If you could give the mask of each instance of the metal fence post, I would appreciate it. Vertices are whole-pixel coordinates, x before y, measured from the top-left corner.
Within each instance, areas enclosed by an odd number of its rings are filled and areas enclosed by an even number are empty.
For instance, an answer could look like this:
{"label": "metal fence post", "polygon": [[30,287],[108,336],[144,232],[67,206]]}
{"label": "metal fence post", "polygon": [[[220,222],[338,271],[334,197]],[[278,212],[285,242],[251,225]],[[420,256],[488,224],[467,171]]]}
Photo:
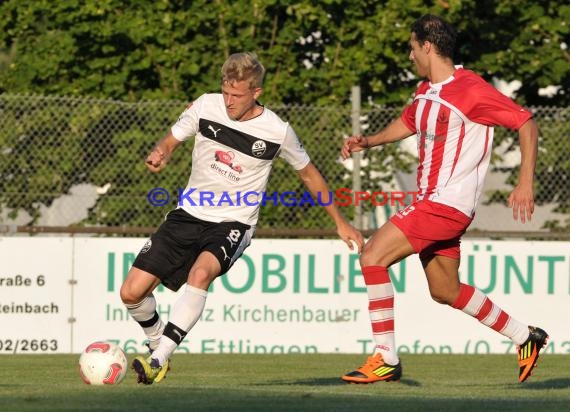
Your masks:
{"label": "metal fence post", "polygon": [[[358,229],[363,229],[362,220],[362,206],[356,204],[356,193],[361,191],[361,178],[360,174],[361,170],[361,164],[362,152],[352,153],[353,165],[353,186],[352,188],[355,202],[354,205],[354,226]],[[352,135],[361,135],[361,129],[360,121],[361,113],[361,90],[360,86],[353,86],[351,89],[351,103],[352,111],[351,109],[352,127]]]}

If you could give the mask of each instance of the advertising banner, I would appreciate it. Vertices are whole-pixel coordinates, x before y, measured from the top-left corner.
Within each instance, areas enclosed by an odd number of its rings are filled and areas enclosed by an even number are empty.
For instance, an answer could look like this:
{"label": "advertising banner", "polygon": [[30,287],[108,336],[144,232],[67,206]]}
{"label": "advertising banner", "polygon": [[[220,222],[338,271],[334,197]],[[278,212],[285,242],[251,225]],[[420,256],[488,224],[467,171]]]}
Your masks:
{"label": "advertising banner", "polygon": [[72,268],[73,256],[72,238],[20,238],[0,237],[0,310],[2,329],[0,336],[0,354],[63,353],[71,352],[73,316],[72,298],[73,280]]}
{"label": "advertising banner", "polygon": [[[367,308],[368,301],[357,254],[350,251],[343,242],[335,240],[286,240],[254,239],[251,245],[226,275],[217,279],[209,292],[203,316],[178,349],[179,353],[368,353],[374,348]],[[144,352],[144,334],[136,322],[130,318],[119,297],[120,286],[146,238],[86,238],[67,239],[2,238],[4,267],[0,282],[0,314],[12,322],[4,341],[24,339],[58,340],[57,348],[47,352],[76,353],[95,340],[114,340],[129,353]],[[461,281],[475,286],[515,319],[545,329],[551,336],[545,353],[570,353],[570,330],[565,319],[570,303],[570,246],[567,242],[490,241],[482,240],[462,241]],[[489,329],[470,316],[432,300],[419,259],[415,255],[391,267],[391,273],[395,294],[396,342],[400,353],[516,353],[509,339]],[[27,334],[22,331],[42,331],[49,314],[12,313],[10,307],[27,303],[46,309],[52,301],[59,311],[49,315],[55,323],[42,333]],[[155,291],[159,313],[166,323],[179,293],[160,287]],[[18,274],[36,284],[25,286],[10,286]],[[30,250],[40,250],[46,258],[39,256],[30,259]],[[45,286],[37,286],[39,274],[46,275]],[[12,345],[11,350],[0,353],[24,353]]]}

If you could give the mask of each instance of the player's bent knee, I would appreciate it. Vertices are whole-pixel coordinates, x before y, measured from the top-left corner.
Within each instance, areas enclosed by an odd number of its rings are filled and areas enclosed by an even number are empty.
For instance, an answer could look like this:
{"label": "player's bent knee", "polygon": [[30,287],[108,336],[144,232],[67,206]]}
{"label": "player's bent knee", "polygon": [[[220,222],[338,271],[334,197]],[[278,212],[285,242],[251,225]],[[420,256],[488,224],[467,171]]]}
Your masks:
{"label": "player's bent knee", "polygon": [[126,304],[134,304],[139,303],[142,299],[142,297],[138,296],[134,293],[132,289],[127,283],[123,283],[120,290],[120,297],[123,303]]}
{"label": "player's bent knee", "polygon": [[188,279],[188,284],[202,289],[207,290],[210,285],[217,276],[217,274],[212,274],[207,270],[203,268],[197,268],[191,272]]}
{"label": "player's bent knee", "polygon": [[124,284],[120,290],[120,297],[123,303],[126,304],[132,304],[136,302],[132,302],[132,297],[126,289]]}
{"label": "player's bent knee", "polygon": [[360,256],[359,260],[361,267],[372,266],[379,265],[379,261],[378,256],[377,256],[369,249],[365,247]]}

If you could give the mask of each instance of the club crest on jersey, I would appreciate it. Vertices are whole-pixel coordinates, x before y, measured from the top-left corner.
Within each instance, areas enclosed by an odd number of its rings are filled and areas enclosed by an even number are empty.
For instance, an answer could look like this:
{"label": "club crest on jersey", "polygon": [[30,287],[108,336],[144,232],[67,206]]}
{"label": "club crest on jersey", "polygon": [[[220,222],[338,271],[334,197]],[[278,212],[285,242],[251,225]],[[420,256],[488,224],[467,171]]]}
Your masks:
{"label": "club crest on jersey", "polygon": [[437,117],[438,122],[441,123],[448,123],[449,119],[448,115],[444,112],[440,112]]}
{"label": "club crest on jersey", "polygon": [[253,143],[252,148],[252,154],[257,157],[260,157],[265,153],[266,149],[266,143],[262,140],[258,140]]}

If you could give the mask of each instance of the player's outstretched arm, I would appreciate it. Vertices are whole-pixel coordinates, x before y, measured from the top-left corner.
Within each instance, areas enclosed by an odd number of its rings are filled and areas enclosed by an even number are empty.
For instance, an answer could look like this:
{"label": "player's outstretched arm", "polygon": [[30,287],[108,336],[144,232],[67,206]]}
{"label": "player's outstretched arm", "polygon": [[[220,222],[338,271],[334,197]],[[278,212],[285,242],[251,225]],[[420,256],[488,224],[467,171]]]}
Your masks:
{"label": "player's outstretched arm", "polygon": [[153,172],[159,172],[165,168],[171,156],[174,151],[182,142],[174,137],[170,130],[163,139],[157,144],[146,158],[145,163],[148,169]]}
{"label": "player's outstretched arm", "polygon": [[405,124],[400,117],[376,134],[364,137],[365,136],[352,136],[346,139],[345,140],[341,149],[341,156],[345,159],[349,158],[352,154],[376,146],[401,140],[409,136],[414,133]]}
{"label": "player's outstretched arm", "polygon": [[364,246],[364,240],[362,234],[347,221],[341,213],[333,201],[329,206],[329,196],[331,196],[330,189],[328,185],[316,167],[311,162],[307,166],[297,171],[301,179],[314,197],[317,197],[319,193],[323,204],[326,204],[323,207],[335,223],[339,237],[347,244],[350,250],[354,250],[353,241],[357,246],[359,254]]}
{"label": "player's outstretched arm", "polygon": [[531,220],[534,209],[534,199],[533,188],[534,178],[538,148],[538,127],[536,123],[533,119],[529,119],[519,130],[519,142],[521,154],[521,162],[519,174],[519,182],[508,198],[508,206],[513,209],[513,216],[514,220],[519,220],[523,223]]}

